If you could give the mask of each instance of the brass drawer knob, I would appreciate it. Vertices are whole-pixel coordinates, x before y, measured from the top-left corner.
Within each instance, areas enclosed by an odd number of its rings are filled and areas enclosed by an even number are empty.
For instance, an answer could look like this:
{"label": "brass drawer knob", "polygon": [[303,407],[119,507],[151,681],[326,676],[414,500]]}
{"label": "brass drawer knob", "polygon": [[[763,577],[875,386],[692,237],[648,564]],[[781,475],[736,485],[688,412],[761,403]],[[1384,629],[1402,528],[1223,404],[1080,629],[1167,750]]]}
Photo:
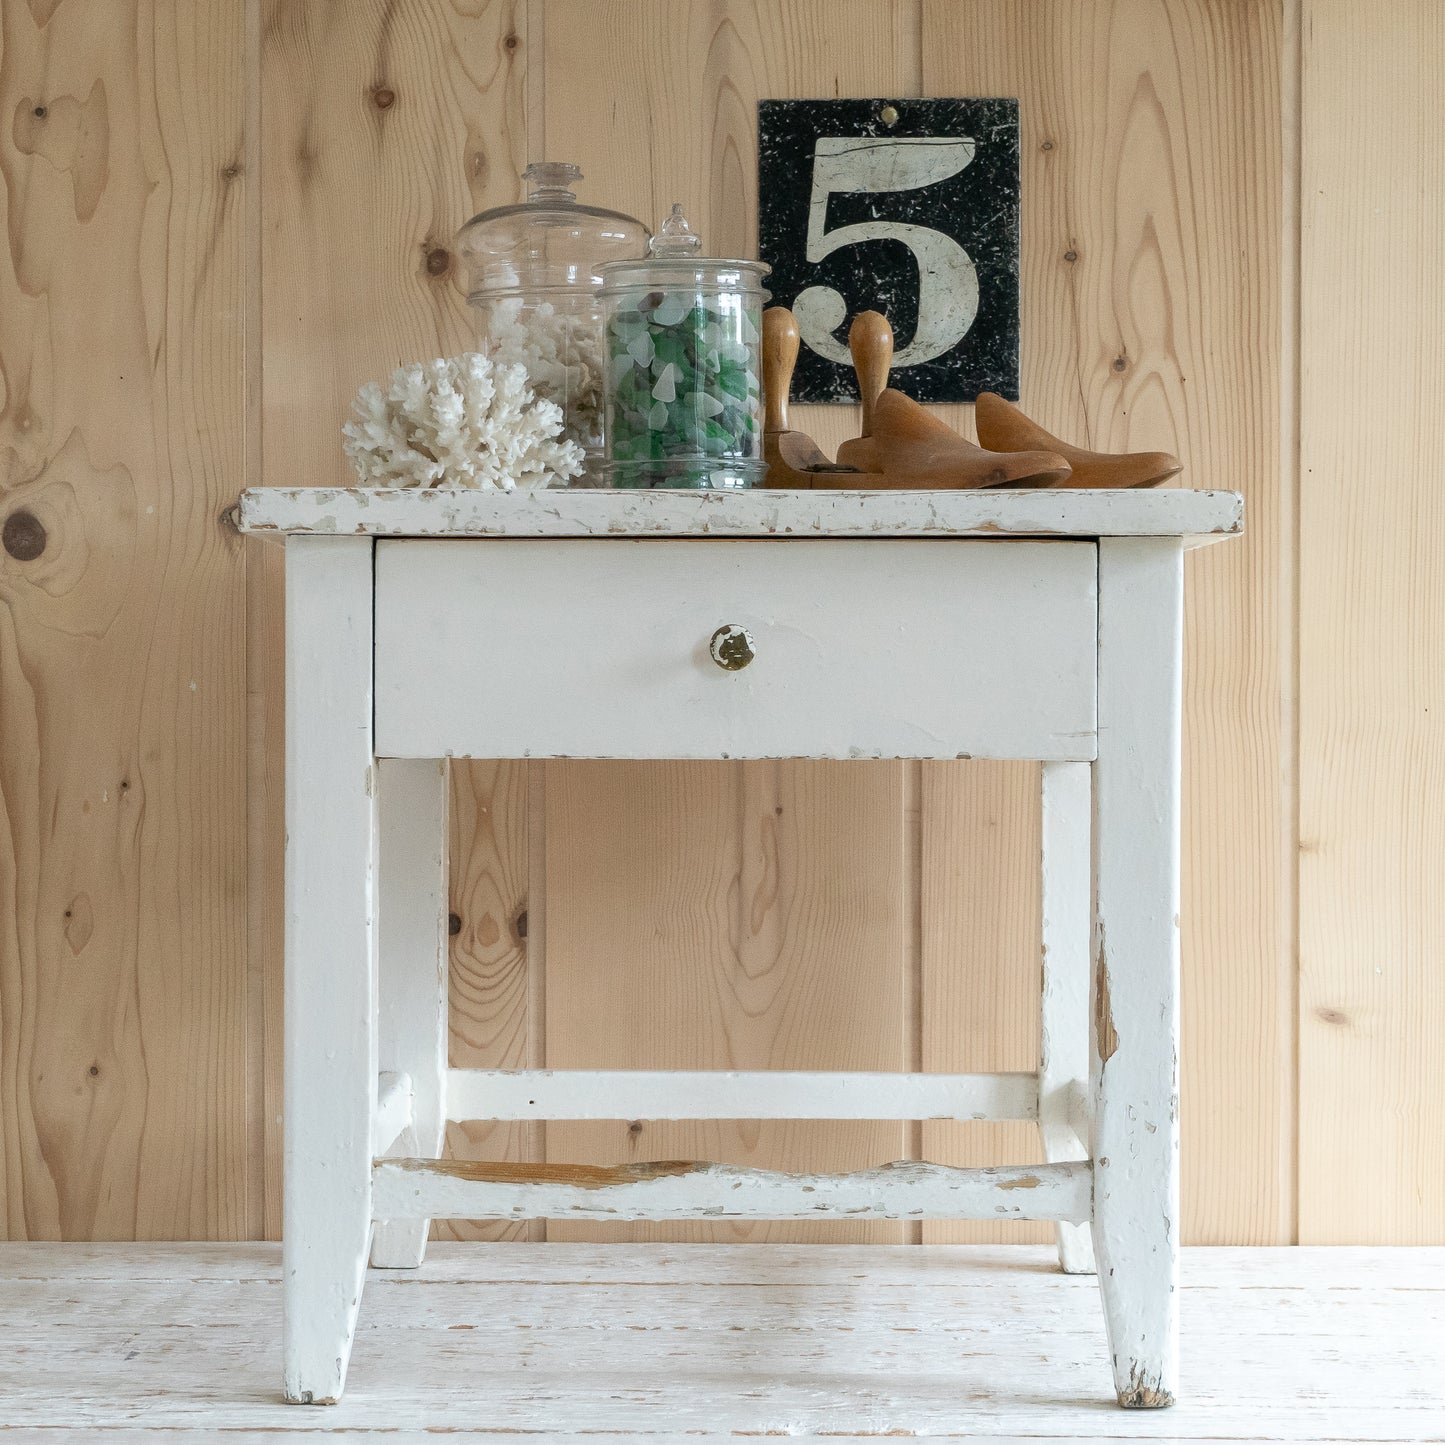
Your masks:
{"label": "brass drawer knob", "polygon": [[724,670],[737,671],[747,667],[755,657],[755,647],[753,638],[746,628],[735,624],[725,624],[714,632],[710,641],[710,654],[714,662]]}

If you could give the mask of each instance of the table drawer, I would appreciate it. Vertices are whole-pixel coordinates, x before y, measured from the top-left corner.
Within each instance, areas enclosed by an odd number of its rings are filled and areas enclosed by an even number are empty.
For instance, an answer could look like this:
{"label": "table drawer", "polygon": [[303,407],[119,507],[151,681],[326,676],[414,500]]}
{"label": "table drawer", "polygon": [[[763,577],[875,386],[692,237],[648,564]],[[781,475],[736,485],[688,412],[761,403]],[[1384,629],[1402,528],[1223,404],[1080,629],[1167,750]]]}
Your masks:
{"label": "table drawer", "polygon": [[[381,540],[376,547],[376,750],[382,756],[761,757],[765,756],[1091,759],[1095,752],[1096,548],[1091,542],[848,540],[577,540]],[[749,630],[756,655],[741,671],[723,670],[709,654],[714,630],[731,623]]]}

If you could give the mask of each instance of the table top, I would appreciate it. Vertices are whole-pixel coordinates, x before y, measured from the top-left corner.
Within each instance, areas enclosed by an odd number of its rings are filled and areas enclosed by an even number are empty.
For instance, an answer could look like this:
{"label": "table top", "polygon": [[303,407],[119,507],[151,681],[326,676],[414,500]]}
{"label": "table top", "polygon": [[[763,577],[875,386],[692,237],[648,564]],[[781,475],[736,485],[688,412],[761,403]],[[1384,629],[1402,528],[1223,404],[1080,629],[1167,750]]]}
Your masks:
{"label": "table top", "polygon": [[248,490],[240,497],[239,524],[243,532],[266,536],[313,535],[438,538],[567,538],[752,537],[756,538],[983,537],[1085,538],[1142,536],[1182,538],[1186,546],[1200,546],[1243,532],[1243,498],[1235,492],[1183,490],[880,491],[704,491],[379,489],[270,487]]}

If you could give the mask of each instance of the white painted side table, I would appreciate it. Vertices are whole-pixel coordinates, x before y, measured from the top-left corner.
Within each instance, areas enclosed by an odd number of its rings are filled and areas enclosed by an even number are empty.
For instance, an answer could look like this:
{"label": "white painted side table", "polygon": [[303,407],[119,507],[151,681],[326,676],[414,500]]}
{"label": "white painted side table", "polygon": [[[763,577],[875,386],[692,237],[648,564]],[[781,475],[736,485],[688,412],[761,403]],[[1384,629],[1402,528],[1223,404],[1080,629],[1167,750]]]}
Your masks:
{"label": "white painted side table", "polygon": [[[1179,802],[1182,551],[1241,531],[1242,499],[1223,492],[816,493],[445,492],[263,489],[242,496],[243,530],[287,539],[284,1389],[292,1402],[331,1403],[342,1391],[367,1266],[419,1266],[430,1218],[1007,1218],[1057,1221],[1064,1269],[1098,1272],[1119,1402],[1136,1408],[1171,1404],[1177,1368]],[[1039,1074],[681,1073],[450,1070],[447,1056],[446,759],[465,756],[651,758],[1016,758],[1043,762],[1043,1022]],[[1048,1163],[1030,1167],[954,1168],[912,1161],[845,1175],[801,1176],[699,1162],[599,1167],[439,1162],[446,1120],[633,1118],[1035,1119]]]}

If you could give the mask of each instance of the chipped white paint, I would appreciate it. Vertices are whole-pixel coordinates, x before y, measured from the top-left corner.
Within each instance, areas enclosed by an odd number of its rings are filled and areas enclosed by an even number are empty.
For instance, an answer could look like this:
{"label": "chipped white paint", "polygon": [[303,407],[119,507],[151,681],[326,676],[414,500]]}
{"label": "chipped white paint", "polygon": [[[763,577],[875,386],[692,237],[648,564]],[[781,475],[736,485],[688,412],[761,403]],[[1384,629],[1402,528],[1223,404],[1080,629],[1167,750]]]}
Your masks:
{"label": "chipped white paint", "polygon": [[286,547],[286,795],[284,1240],[285,1316],[283,1339],[285,1393],[292,1402],[327,1402],[341,1394],[363,1283],[372,1220],[370,1174],[377,1082],[374,889],[376,823],[372,781],[372,542],[366,538],[301,538]]}
{"label": "chipped white paint", "polygon": [[993,1219],[1086,1221],[1090,1215],[1091,1168],[1086,1162],[998,1168],[957,1168],[921,1162],[902,1162],[840,1175],[802,1175],[695,1162],[598,1168],[575,1166],[485,1166],[450,1162],[380,1160],[372,1172],[377,1208],[395,1219],[408,1214],[438,1218],[582,1218],[599,1220],[752,1219],[807,1219],[830,1216],[894,1219]]}
{"label": "chipped white paint", "polygon": [[1178,1058],[1180,721],[1182,656],[1182,551],[1177,541],[1130,539],[1100,543],[1099,694],[1099,756],[1094,768],[1096,911],[1091,996],[1093,1116],[1090,1153],[1096,1169],[1093,1234],[1118,1398],[1127,1407],[1170,1405],[1177,1392],[1179,1328],[1178,1302],[1179,1200]]}
{"label": "chipped white paint", "polygon": [[768,537],[1049,537],[1166,536],[1183,538],[1186,545],[1202,545],[1243,531],[1243,501],[1238,493],[1173,489],[1118,491],[1081,490],[881,492],[755,490],[730,492],[567,490],[516,491],[313,489],[272,487],[245,491],[240,500],[240,528],[251,533],[360,534],[395,537]]}
{"label": "chipped white paint", "polygon": [[[1090,767],[1079,763],[1044,763],[1042,768],[1041,887],[1042,917],[1042,978],[1039,1094],[1039,1124],[1045,1160],[1052,1162],[1088,1159],[1086,1113],[1082,1131],[1076,1113],[1086,1098],[1089,1069],[1089,944],[1092,904]],[[1061,1267],[1068,1273],[1094,1273],[1094,1257],[1088,1227],[1065,1223],[1057,1227]]]}
{"label": "chipped white paint", "polygon": [[[380,873],[378,1055],[382,1068],[406,1071],[413,1090],[413,1123],[406,1137],[375,1152],[434,1158],[441,1152],[446,1119],[448,945],[447,844],[448,764],[439,761],[382,759],[378,764],[378,816]],[[427,1220],[388,1221],[381,1217],[372,1236],[371,1263],[376,1267],[414,1268],[421,1264],[426,1247]]]}
{"label": "chipped white paint", "polygon": [[[1087,1270],[1090,1219],[1120,1402],[1166,1404],[1176,1391],[1178,1214],[1177,1041],[1180,604],[1183,547],[1239,531],[1240,498],[1226,493],[638,494],[265,492],[242,499],[247,528],[288,532],[285,1384],[289,1400],[335,1400],[345,1378],[373,1218],[376,1264],[419,1264],[429,1217],[742,1218],[1017,1218],[1058,1220],[1064,1268]],[[1045,992],[1039,1075],[697,1074],[448,1072],[446,1052],[446,753],[486,756],[993,756],[1043,759]],[[962,1170],[915,1162],[834,1177],[773,1174],[717,1164],[469,1165],[436,1160],[445,1118],[1037,1118],[1048,1163],[1030,1168]],[[757,654],[741,671],[725,672],[708,658],[711,633],[728,622],[748,628]],[[385,951],[377,1044],[376,929]],[[382,902],[374,924],[373,871],[379,836]],[[1083,1017],[1094,1041],[1087,1082]]]}
{"label": "chipped white paint", "polygon": [[[1052,758],[1089,760],[1095,754],[1095,545],[1079,542],[787,541],[522,541],[384,541],[377,543],[377,750],[386,756],[787,757]],[[709,656],[709,639],[725,623],[745,626],[754,640],[756,658],[740,671],[724,671]]]}
{"label": "chipped white paint", "polygon": [[941,1120],[1032,1120],[1038,1118],[1038,1077],[1027,1072],[972,1075],[777,1071],[752,1072],[568,1071],[534,1070],[510,1071],[452,1070],[448,1076],[447,1115],[452,1120],[714,1119]]}
{"label": "chipped white paint", "polygon": [[[379,1074],[376,1107],[372,1118],[371,1145],[373,1154],[378,1156],[393,1152],[404,1152],[415,1155],[415,1145],[413,1141],[413,1097],[412,1082],[407,1074],[384,1070]],[[408,1149],[400,1150],[393,1148],[402,1141],[405,1134]]]}

